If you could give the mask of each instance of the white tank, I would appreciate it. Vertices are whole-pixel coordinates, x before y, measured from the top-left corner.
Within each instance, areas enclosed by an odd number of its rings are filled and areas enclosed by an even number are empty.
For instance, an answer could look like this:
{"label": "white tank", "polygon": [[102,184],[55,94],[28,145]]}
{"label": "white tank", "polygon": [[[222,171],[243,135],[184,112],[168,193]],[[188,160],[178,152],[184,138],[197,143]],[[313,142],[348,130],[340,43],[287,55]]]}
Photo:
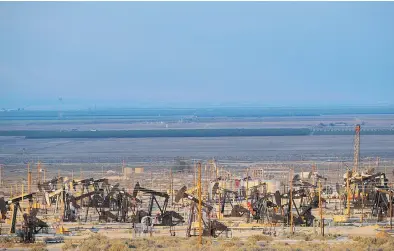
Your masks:
{"label": "white tank", "polygon": [[274,193],[279,190],[279,192],[281,188],[280,185],[280,181],[276,180],[265,180],[261,182],[265,182],[267,185],[266,184],[267,190],[267,192],[272,193]]}

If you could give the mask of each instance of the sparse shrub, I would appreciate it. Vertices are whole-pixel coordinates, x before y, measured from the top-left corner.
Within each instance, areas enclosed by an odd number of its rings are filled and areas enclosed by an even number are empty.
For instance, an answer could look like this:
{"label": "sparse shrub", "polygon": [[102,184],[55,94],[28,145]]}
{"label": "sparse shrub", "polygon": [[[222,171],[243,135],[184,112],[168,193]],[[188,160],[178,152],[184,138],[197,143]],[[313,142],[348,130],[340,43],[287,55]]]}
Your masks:
{"label": "sparse shrub", "polygon": [[220,246],[227,248],[229,248],[237,246],[237,242],[233,241],[228,241],[226,242],[222,242],[224,243]]}
{"label": "sparse shrub", "polygon": [[39,246],[35,246],[37,247],[33,247],[33,248],[29,250],[32,251],[47,251],[49,250],[45,247]]}
{"label": "sparse shrub", "polygon": [[[212,244],[212,240],[209,238],[204,237],[203,239],[202,237],[202,241],[203,245],[210,245]],[[191,244],[199,245],[198,244],[198,238],[199,237],[195,238],[191,237],[193,238],[188,238],[187,241],[188,242]]]}
{"label": "sparse shrub", "polygon": [[232,237],[231,240],[236,242],[240,242],[241,239],[238,237]]}
{"label": "sparse shrub", "polygon": [[93,251],[108,250],[110,247],[109,240],[107,237],[100,234],[93,234],[88,238],[84,239],[84,241],[78,246],[80,251]]}
{"label": "sparse shrub", "polygon": [[62,248],[63,251],[69,250],[90,251],[98,251],[102,250],[117,251],[121,251],[128,250],[128,243],[119,239],[112,240],[105,236],[100,234],[91,234],[89,237],[79,241],[76,241],[66,240]]}
{"label": "sparse shrub", "polygon": [[203,238],[203,247],[199,250],[198,238],[169,237],[169,236],[130,239],[126,241],[121,239],[113,239],[97,234],[92,235],[88,238],[75,243],[66,240],[62,250],[94,251],[97,250],[122,251],[128,250],[157,251],[173,251],[171,250],[181,251],[185,250],[190,251],[257,251],[263,250],[272,251],[279,251],[283,250],[293,251],[297,250],[304,251],[310,250],[323,251],[361,250],[376,251],[392,251],[394,244],[394,237],[389,237],[371,238],[358,236],[352,237],[350,242],[339,243],[315,242],[310,240],[319,239],[323,241],[329,239],[334,239],[339,235],[329,234],[323,237],[319,235],[308,234],[304,232],[298,232],[290,238],[301,240],[293,244],[271,242],[274,238],[264,235],[254,235],[250,236],[246,239],[235,237],[231,239],[223,238]]}
{"label": "sparse shrub", "polygon": [[266,241],[268,242],[273,240],[274,239],[270,236],[262,235],[252,235],[247,238],[248,242]]}
{"label": "sparse shrub", "polygon": [[118,240],[120,241],[111,242],[110,245],[110,249],[109,247],[108,251],[124,251],[128,250],[128,246],[125,242]]}
{"label": "sparse shrub", "polygon": [[70,240],[65,240],[64,243],[63,247],[62,245],[62,249],[63,251],[74,250],[78,245],[78,244]]}
{"label": "sparse shrub", "polygon": [[394,244],[394,238],[390,236],[385,237],[383,235],[378,238],[374,237],[367,237],[355,236],[349,237],[356,242],[352,245],[353,247],[354,248],[350,250],[354,250],[355,247],[360,247],[360,249],[369,250],[389,251],[393,250]]}
{"label": "sparse shrub", "polygon": [[17,241],[17,238],[15,237],[10,237],[6,236],[4,237],[0,237],[0,248],[9,248],[14,246]]}

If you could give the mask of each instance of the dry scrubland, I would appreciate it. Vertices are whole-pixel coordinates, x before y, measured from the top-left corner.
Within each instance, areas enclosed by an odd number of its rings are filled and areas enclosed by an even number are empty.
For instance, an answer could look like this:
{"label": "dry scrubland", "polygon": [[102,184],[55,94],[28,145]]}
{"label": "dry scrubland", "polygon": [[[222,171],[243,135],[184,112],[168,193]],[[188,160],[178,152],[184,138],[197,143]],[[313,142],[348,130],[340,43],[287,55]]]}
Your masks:
{"label": "dry scrubland", "polygon": [[[394,237],[391,236],[384,232],[380,232],[374,237],[370,237],[350,236],[340,241],[341,236],[328,234],[324,237],[317,235],[309,234],[300,232],[290,236],[289,234],[278,237],[274,237],[263,235],[252,235],[246,238],[233,237],[232,239],[219,238],[214,239],[210,238],[203,238],[203,248],[199,248],[197,238],[165,237],[160,237],[140,238],[132,239],[110,238],[100,234],[92,234],[83,239],[65,240],[65,243],[61,245],[61,250],[66,251],[99,251],[103,250],[114,251],[138,250],[145,251],[165,251],[176,250],[181,251],[185,250],[190,251],[239,251],[252,251],[265,250],[269,251],[280,250],[295,250],[300,251],[304,250],[331,251],[353,250],[384,251],[389,251],[393,250],[394,244]],[[52,248],[41,243],[37,243],[28,245],[16,243],[14,238],[4,237],[0,239],[0,249],[12,248],[15,250],[28,250],[38,251],[51,250]]]}
{"label": "dry scrubland", "polygon": [[9,248],[15,248],[18,250],[22,250],[39,251],[43,251],[47,250],[47,249],[43,243],[39,243],[21,244],[16,242],[20,239],[19,238],[13,237],[0,237],[0,249],[5,250],[6,250]]}
{"label": "dry scrubland", "polygon": [[[325,237],[303,234],[299,234],[291,237],[287,236],[282,237],[280,243],[270,236],[258,235],[252,235],[245,239],[241,239],[236,237],[231,239],[212,239],[204,238],[204,244],[202,249],[198,248],[197,238],[181,238],[159,237],[126,240],[118,239],[111,239],[102,235],[97,234],[80,241],[66,241],[62,248],[65,251],[77,250],[84,251],[91,251],[107,250],[112,251],[135,250],[156,250],[160,251],[179,250],[194,250],[225,251],[229,250],[231,251],[242,250],[246,251],[269,250],[328,250],[332,251],[341,250],[377,250],[386,251],[393,250],[394,244],[394,238],[384,233],[380,233],[375,237],[350,237],[348,241],[344,242],[334,242],[337,236],[329,235]],[[297,243],[291,240],[299,240]]]}

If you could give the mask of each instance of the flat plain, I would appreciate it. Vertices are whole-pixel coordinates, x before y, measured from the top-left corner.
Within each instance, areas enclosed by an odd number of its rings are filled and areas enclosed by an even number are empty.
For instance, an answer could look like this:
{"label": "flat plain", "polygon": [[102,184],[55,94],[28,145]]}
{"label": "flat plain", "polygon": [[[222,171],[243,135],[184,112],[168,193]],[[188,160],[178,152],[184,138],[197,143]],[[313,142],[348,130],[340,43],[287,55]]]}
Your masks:
{"label": "flat plain", "polygon": [[[129,163],[144,163],[167,162],[172,161],[178,157],[190,159],[204,159],[215,158],[222,161],[299,161],[303,160],[320,161],[351,161],[353,157],[353,135],[312,135],[308,136],[223,137],[127,138],[79,139],[27,139],[23,137],[0,137],[0,164],[24,164],[30,161],[41,161],[47,163],[119,163],[124,160]],[[347,114],[341,115],[266,117],[219,117],[201,118],[187,121],[186,117],[162,116],[147,119],[130,117],[121,119],[113,119],[108,117],[92,118],[82,117],[77,120],[69,119],[35,120],[19,119],[2,119],[0,125],[0,131],[15,130],[109,130],[163,129],[240,128],[314,128],[321,124],[327,125],[336,124],[330,128],[340,129],[346,128],[352,130],[356,123],[363,123],[362,128],[390,128],[394,123],[394,115],[390,114]],[[394,135],[361,135],[361,158],[375,157],[379,156],[383,159],[394,159]]]}
{"label": "flat plain", "polygon": [[[270,161],[331,160],[350,161],[353,155],[353,137],[346,135],[338,135],[334,136],[289,136],[255,137],[183,138],[150,138],[128,139],[26,139],[19,137],[0,137],[0,162],[11,164],[23,163],[27,161],[39,161],[53,163],[119,163],[123,160],[130,162],[147,162],[170,161],[177,157],[193,159],[203,159],[214,158],[224,161]],[[367,135],[362,138],[361,157],[380,157],[384,159],[394,159],[394,135]]]}

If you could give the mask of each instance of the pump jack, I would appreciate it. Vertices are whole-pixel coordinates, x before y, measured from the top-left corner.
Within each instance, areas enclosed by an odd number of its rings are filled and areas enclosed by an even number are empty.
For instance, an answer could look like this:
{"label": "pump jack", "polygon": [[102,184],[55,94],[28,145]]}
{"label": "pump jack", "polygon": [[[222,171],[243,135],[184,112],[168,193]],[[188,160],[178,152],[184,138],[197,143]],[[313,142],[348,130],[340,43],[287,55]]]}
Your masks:
{"label": "pump jack", "polygon": [[57,185],[58,183],[62,184],[64,181],[64,177],[56,177],[52,179],[52,180],[41,183],[38,183],[38,188],[40,192],[48,192],[53,191],[57,189]]}
{"label": "pump jack", "polygon": [[[104,203],[101,205],[99,213],[100,215],[100,220],[108,221],[109,218],[118,222],[127,222],[129,219],[128,213],[131,208],[132,216],[132,221],[134,222],[138,214],[138,209],[137,205],[142,202],[138,199],[124,190],[119,188],[118,184],[114,186],[104,199]],[[108,208],[108,210],[104,210],[104,208]],[[111,212],[111,211],[115,211],[115,214]]]}
{"label": "pump jack", "polygon": [[[23,216],[24,220],[22,224],[22,230],[19,234],[23,242],[34,242],[34,235],[44,228],[49,227],[46,223],[36,217],[37,213],[37,209],[30,209],[30,213],[25,213]],[[12,221],[11,224],[10,233],[12,234],[16,233],[16,226],[17,216],[18,210],[22,212],[20,205],[21,200],[28,200],[30,206],[33,201],[33,196],[37,193],[31,193],[12,198],[6,202],[3,197],[0,200],[0,210],[2,214],[2,218],[4,219],[6,218],[7,206],[13,205]]]}
{"label": "pump jack", "polygon": [[[286,198],[288,198],[288,202],[286,206],[287,206],[287,210],[285,210],[285,215],[288,223],[289,221],[290,223],[290,218],[291,214],[290,213],[293,207],[296,209],[297,214],[294,219],[294,223],[296,224],[308,226],[312,226],[315,217],[311,214],[312,208],[312,201],[306,204],[302,203],[303,198],[307,198],[309,196],[305,193],[305,189],[300,189],[298,190],[293,190],[292,192],[292,196],[290,196],[290,192],[289,192],[281,197]],[[295,199],[300,199],[301,201],[299,206],[295,203]]]}
{"label": "pump jack", "polygon": [[257,222],[266,223],[270,223],[274,221],[278,220],[276,216],[276,209],[278,208],[276,204],[272,202],[271,194],[267,194],[259,198],[252,203],[252,205],[253,213],[252,211],[253,219],[257,220]]}
{"label": "pump jack", "polygon": [[[376,199],[379,197],[378,190],[379,189],[387,190],[389,188],[387,184],[388,180],[385,174],[380,172],[373,174],[360,174],[349,172],[344,175],[344,183],[346,183],[348,177],[349,183],[349,191],[346,192],[346,196],[350,199],[352,203],[354,208],[359,208],[363,205],[369,207],[377,206]],[[363,201],[362,201],[361,191],[364,191],[363,197]],[[376,211],[371,212],[376,216]],[[344,200],[344,206],[346,206],[346,200]]]}
{"label": "pump jack", "polygon": [[27,243],[31,243],[35,241],[35,240],[34,236],[40,231],[44,228],[48,227],[47,223],[44,222],[36,217],[37,213],[38,213],[38,209],[34,208],[35,209],[31,209],[29,214],[27,213],[23,214],[24,222],[23,220],[22,226],[22,230],[19,236],[20,236],[23,242]]}
{"label": "pump jack", "polygon": [[[90,208],[94,208],[97,212],[99,216],[99,221],[107,222],[111,220],[118,222],[126,222],[129,220],[128,213],[130,208],[135,217],[136,211],[136,204],[140,202],[139,200],[122,189],[119,188],[119,183],[112,185],[108,184],[108,179],[103,178],[95,180],[91,178],[92,179],[88,179],[77,181],[73,181],[72,185],[75,191],[77,185],[81,185],[82,195],[75,197],[69,193],[65,193],[65,219],[73,221],[76,219],[75,210],[84,206],[86,211],[84,219],[86,223]],[[79,206],[76,201],[81,201]],[[87,198],[87,201],[83,201]]]}
{"label": "pump jack", "polygon": [[[169,198],[168,194],[164,192],[160,192],[142,187],[140,186],[139,182],[137,182],[134,188],[133,194],[132,196],[136,198],[139,192],[150,194],[150,198],[148,207],[148,211],[146,215],[143,216],[147,216],[152,217],[152,213],[154,204],[157,206],[160,212],[157,218],[159,222],[159,224],[154,224],[157,225],[170,226],[174,226],[184,222],[183,217],[174,211],[167,211],[167,207]],[[159,199],[158,201],[157,197],[165,198],[162,204],[160,204]],[[142,216],[140,220],[139,218],[139,223],[142,218]]]}
{"label": "pump jack", "polygon": [[392,222],[393,208],[394,200],[393,202],[394,191],[392,190],[380,188],[376,187],[378,188],[375,188],[374,202],[372,208],[372,215],[377,216],[379,221],[383,216],[390,217],[390,227],[392,226]]}
{"label": "pump jack", "polygon": [[[212,220],[210,216],[211,212],[213,208],[211,205],[205,203],[205,202],[201,201],[201,204],[206,215],[202,219],[204,226],[203,235],[208,236],[216,237],[220,236],[224,232],[228,233],[229,229],[224,224],[216,220]],[[195,216],[195,209],[199,210],[197,206],[200,201],[199,199],[187,193],[187,186],[183,186],[178,192],[175,198],[175,202],[178,203],[183,197],[192,201],[190,206],[190,210],[188,220],[188,226],[186,232],[186,237],[192,237],[191,232],[193,219]]]}
{"label": "pump jack", "polygon": [[[315,217],[311,213],[313,201],[305,201],[304,198],[308,198],[308,195],[306,194],[304,189],[294,190],[293,188],[292,193],[290,191],[286,193],[281,195],[279,191],[276,191],[274,194],[268,193],[261,197],[256,199],[252,203],[252,210],[253,218],[259,222],[267,222],[269,223],[281,221],[288,224],[291,222],[291,213],[293,208],[295,209],[297,214],[293,216],[293,222],[298,225],[311,226]],[[299,207],[295,202],[296,198],[300,200]],[[283,204],[281,199],[287,199],[287,203]],[[275,203],[273,202],[275,199]]]}
{"label": "pump jack", "polygon": [[[216,194],[218,190],[221,190],[222,197],[221,206],[221,211],[220,209],[221,215],[222,213],[224,217],[242,217],[245,213],[249,213],[250,212],[239,203],[233,205],[231,201],[231,194],[235,200],[233,201],[237,201],[239,197],[237,192],[219,187],[219,183],[217,182],[216,181],[212,189],[212,195]],[[230,215],[224,215],[224,211],[226,203],[226,202],[230,203],[231,207],[231,211]]]}

